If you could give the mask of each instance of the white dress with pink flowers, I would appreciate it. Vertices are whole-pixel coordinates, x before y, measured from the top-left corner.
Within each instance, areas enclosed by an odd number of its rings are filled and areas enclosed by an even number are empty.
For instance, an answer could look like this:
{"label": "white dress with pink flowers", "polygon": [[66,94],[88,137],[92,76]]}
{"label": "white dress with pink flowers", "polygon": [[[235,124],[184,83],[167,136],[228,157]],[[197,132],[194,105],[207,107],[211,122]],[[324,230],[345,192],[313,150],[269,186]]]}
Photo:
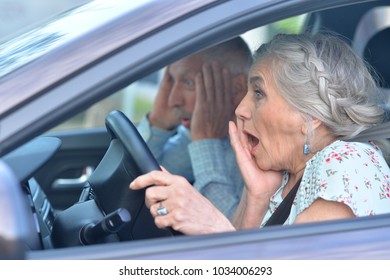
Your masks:
{"label": "white dress with pink flowers", "polygon": [[[307,162],[300,186],[293,204],[290,215],[285,224],[293,224],[297,215],[307,208],[318,198],[322,198],[326,200],[340,202],[348,205],[356,216],[366,216],[386,213],[390,213],[390,170],[378,146],[372,143],[348,142],[338,140],[318,152]],[[281,193],[284,186],[288,180],[288,175],[286,172],[282,185],[271,199],[269,210],[264,219],[262,225],[264,224],[282,201]]]}

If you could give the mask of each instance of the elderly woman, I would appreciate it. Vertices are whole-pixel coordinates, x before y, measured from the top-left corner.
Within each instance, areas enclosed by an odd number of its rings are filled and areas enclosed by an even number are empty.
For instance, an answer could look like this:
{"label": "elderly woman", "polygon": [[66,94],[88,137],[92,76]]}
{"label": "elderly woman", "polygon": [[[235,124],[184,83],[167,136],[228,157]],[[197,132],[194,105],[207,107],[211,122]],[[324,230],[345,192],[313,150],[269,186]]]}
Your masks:
{"label": "elderly woman", "polygon": [[292,189],[297,191],[285,224],[301,223],[379,214],[390,212],[390,171],[382,154],[388,150],[386,143],[356,142],[349,141],[363,131],[382,122],[383,112],[375,103],[376,85],[365,64],[350,48],[345,42],[333,35],[320,34],[314,35],[278,35],[270,42],[261,46],[257,51],[249,74],[247,94],[236,109],[237,124],[229,123],[230,137],[245,184],[243,196],[232,223],[189,184],[184,178],[170,174],[166,171],[154,171],[136,178],[129,186],[133,190],[149,187],[146,191],[146,203],[155,219],[155,223],[159,228],[169,227],[187,234],[211,233],[264,226]]}

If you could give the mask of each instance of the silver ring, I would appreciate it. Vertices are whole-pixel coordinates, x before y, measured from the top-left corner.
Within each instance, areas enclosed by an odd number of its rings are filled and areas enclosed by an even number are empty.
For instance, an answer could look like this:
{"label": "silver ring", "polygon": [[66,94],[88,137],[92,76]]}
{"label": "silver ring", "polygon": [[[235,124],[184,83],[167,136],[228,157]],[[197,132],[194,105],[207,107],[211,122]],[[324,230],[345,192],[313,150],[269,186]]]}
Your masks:
{"label": "silver ring", "polygon": [[158,216],[163,216],[168,214],[168,210],[164,207],[163,206],[161,201],[159,207],[156,212]]}

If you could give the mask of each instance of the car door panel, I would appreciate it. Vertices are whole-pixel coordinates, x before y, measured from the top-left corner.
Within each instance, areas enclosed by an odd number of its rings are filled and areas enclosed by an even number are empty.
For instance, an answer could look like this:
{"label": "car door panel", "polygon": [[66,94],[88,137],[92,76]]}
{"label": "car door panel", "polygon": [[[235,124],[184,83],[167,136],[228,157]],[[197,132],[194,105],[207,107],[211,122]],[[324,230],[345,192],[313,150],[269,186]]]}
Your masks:
{"label": "car door panel", "polygon": [[108,147],[110,139],[104,127],[95,129],[88,129],[51,133],[49,135],[59,138],[62,142],[60,149],[52,159],[36,174],[36,179],[43,190],[46,194],[52,204],[53,208],[57,210],[62,210],[67,208],[78,201],[81,190],[89,176],[100,162]]}

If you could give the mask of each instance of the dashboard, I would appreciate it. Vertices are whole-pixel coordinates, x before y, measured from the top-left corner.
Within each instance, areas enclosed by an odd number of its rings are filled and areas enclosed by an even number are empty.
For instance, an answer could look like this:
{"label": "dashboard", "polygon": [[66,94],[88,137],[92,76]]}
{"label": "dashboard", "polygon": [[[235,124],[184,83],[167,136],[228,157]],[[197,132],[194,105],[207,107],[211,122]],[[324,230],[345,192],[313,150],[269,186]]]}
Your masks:
{"label": "dashboard", "polygon": [[[4,156],[2,160],[8,165],[15,175],[22,189],[26,203],[30,207],[32,220],[37,234],[35,235],[30,231],[25,245],[31,250],[47,249],[52,247],[50,238],[55,217],[55,212],[50,202],[40,186],[33,176],[40,168],[52,158],[59,149],[61,145],[61,140],[54,137],[38,137]],[[9,213],[12,215],[15,213]]]}

